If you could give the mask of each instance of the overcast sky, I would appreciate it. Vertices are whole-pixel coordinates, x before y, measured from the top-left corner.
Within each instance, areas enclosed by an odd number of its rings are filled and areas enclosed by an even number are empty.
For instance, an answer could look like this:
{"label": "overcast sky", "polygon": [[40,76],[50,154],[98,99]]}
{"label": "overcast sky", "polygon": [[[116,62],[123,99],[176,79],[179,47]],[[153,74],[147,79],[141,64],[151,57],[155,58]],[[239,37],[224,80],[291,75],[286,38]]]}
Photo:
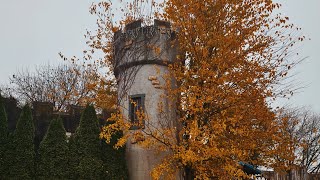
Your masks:
{"label": "overcast sky", "polygon": [[[52,64],[57,64],[61,61],[57,53],[62,52],[67,56],[71,56],[75,55],[80,57],[85,46],[85,42],[84,35],[87,29],[94,29],[95,21],[95,17],[91,16],[88,10],[93,0],[0,0],[0,80],[0,84],[8,83],[8,77],[21,68],[28,68],[32,69],[35,65]],[[302,28],[302,32],[312,40],[306,41],[299,49],[301,56],[309,58],[295,70],[299,73],[295,78],[306,86],[302,91],[291,98],[290,103],[296,106],[309,106],[315,111],[320,113],[320,97],[319,93],[320,83],[320,63],[319,59],[320,48],[319,44],[320,40],[320,0],[276,0],[283,4],[282,11],[285,15],[289,16],[291,21]]]}

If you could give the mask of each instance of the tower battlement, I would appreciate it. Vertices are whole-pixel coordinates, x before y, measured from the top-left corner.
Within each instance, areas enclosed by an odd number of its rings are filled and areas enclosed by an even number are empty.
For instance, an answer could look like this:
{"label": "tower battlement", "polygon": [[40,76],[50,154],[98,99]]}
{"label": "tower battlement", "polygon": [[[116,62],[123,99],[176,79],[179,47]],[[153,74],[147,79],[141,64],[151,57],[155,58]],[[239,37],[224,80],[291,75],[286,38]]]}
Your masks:
{"label": "tower battlement", "polygon": [[175,41],[176,32],[171,29],[171,25],[168,21],[154,20],[154,25],[148,26],[141,26],[143,20],[137,20],[126,25],[124,29],[119,31],[115,32],[113,46],[114,44],[114,63],[115,75],[118,76],[122,72],[134,66],[149,64],[166,65],[175,61],[177,53],[176,45]]}

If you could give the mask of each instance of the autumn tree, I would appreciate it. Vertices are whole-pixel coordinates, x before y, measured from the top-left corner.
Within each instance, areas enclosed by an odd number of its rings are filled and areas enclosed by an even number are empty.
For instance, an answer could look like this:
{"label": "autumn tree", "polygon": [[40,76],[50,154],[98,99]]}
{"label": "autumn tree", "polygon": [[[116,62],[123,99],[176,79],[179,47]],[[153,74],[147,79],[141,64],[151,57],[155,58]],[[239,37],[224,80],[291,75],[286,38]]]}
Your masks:
{"label": "autumn tree", "polygon": [[[169,74],[163,77],[167,83],[163,88],[166,90],[165,97],[176,102],[176,119],[169,119],[170,122],[178,122],[177,126],[165,129],[157,128],[150,122],[145,123],[145,128],[140,130],[141,133],[132,133],[129,128],[133,125],[121,113],[113,115],[110,120],[116,123],[105,127],[101,136],[109,141],[113,132],[124,131],[125,136],[119,140],[115,147],[123,146],[128,138],[142,139],[139,143],[145,147],[152,147],[161,151],[172,152],[152,171],[152,177],[157,180],[161,177],[172,178],[177,171],[184,171],[184,178],[209,179],[215,178],[224,179],[231,179],[235,177],[246,177],[238,162],[242,161],[257,165],[271,167],[278,171],[286,170],[294,159],[294,143],[286,129],[284,121],[271,107],[271,103],[278,97],[293,93],[288,89],[281,89],[280,83],[287,75],[289,70],[297,63],[292,60],[292,50],[297,42],[306,39],[297,35],[296,27],[289,23],[289,18],[275,12],[282,6],[270,0],[258,0],[254,1],[244,0],[233,1],[229,0],[219,1],[197,0],[169,0],[159,4],[151,2],[151,13],[144,15],[145,1],[136,0],[118,12],[123,12],[123,18],[115,23],[112,2],[102,2],[95,4],[91,7],[91,13],[97,15],[97,31],[86,33],[89,47],[94,51],[99,50],[104,53],[104,57],[96,61],[108,68],[110,75],[114,72],[116,64],[114,50],[114,33],[122,29],[124,25],[138,19],[143,19],[146,25],[155,17],[171,22],[172,29],[176,34],[176,44],[180,52],[174,63],[168,64]],[[87,50],[84,56],[84,60],[92,60],[92,51]],[[174,79],[175,84],[173,87],[171,79]],[[140,113],[141,118],[147,117]]]}
{"label": "autumn tree", "polygon": [[22,110],[19,120],[18,120],[16,129],[13,135],[13,139],[11,147],[13,152],[11,152],[12,156],[12,166],[10,166],[10,176],[19,179],[33,179],[35,171],[34,172],[35,164],[34,160],[35,158],[34,140],[34,136],[35,131],[34,124],[30,107],[27,105],[25,105]]}
{"label": "autumn tree", "polygon": [[[180,106],[181,117],[179,121],[187,124],[182,130],[195,137],[183,141],[184,147],[178,151],[186,152],[177,160],[184,165],[191,166],[197,178],[224,177],[241,176],[239,168],[235,165],[237,161],[245,161],[255,164],[270,166],[278,169],[287,165],[292,156],[292,147],[286,133],[276,121],[275,114],[268,103],[268,99],[278,96],[275,87],[283,78],[294,62],[287,58],[292,46],[303,37],[292,37],[294,32],[293,25],[287,22],[288,18],[271,13],[281,6],[269,0],[255,1],[193,1],[187,2],[179,0],[172,0],[167,2],[164,17],[173,22],[175,27],[180,29],[178,36],[179,46],[182,52],[186,52],[183,57],[186,61],[171,66],[172,72],[179,85],[176,91],[182,92],[181,97],[183,102]],[[208,143],[203,143],[204,139]],[[209,167],[218,167],[213,169]]]}
{"label": "autumn tree", "polygon": [[38,178],[43,179],[66,179],[68,170],[68,145],[67,141],[66,132],[63,126],[62,120],[58,118],[51,121],[50,125],[45,136],[40,145],[39,152],[39,162],[37,168],[37,174]]}

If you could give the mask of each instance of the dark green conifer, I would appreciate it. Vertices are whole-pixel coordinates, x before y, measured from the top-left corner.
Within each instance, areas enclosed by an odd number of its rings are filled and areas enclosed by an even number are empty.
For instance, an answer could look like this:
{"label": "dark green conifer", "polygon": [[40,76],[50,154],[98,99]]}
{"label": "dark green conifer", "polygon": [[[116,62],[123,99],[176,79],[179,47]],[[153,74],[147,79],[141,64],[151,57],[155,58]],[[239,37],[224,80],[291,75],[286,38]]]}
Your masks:
{"label": "dark green conifer", "polygon": [[40,144],[39,153],[39,158],[38,173],[39,179],[67,179],[68,157],[68,146],[66,132],[63,125],[62,120],[59,118],[51,121],[50,125],[44,138]]}
{"label": "dark green conifer", "polygon": [[7,156],[8,158],[7,153],[6,151],[8,147],[8,122],[6,113],[3,100],[1,94],[0,95],[0,179],[4,179],[8,169],[7,168],[8,163],[6,162],[8,161]]}
{"label": "dark green conifer", "polygon": [[20,117],[17,123],[16,129],[13,135],[13,140],[12,144],[14,148],[11,150],[15,156],[12,160],[12,167],[10,167],[10,177],[14,179],[23,179],[25,180],[34,178],[34,164],[35,154],[34,143],[35,129],[31,111],[30,107],[27,105],[25,105],[22,110]]}
{"label": "dark green conifer", "polygon": [[120,132],[112,138],[111,144],[107,144],[99,139],[100,130],[98,121],[95,110],[93,106],[87,106],[82,114],[79,126],[73,136],[71,136],[69,143],[69,178],[72,179],[98,179],[123,180],[128,179],[128,175],[125,158],[125,148],[121,148],[117,150],[113,149],[113,145],[117,142],[115,141],[123,135]]}
{"label": "dark green conifer", "polygon": [[125,147],[122,147],[118,149],[114,149],[114,147],[113,147],[116,143],[118,139],[122,137],[122,134],[123,133],[119,132],[114,135],[113,136],[109,144],[107,144],[104,140],[102,143],[102,152],[103,170],[104,179],[117,180],[119,179],[124,180],[128,179],[128,171],[126,163],[125,154]]}
{"label": "dark green conifer", "polygon": [[75,141],[74,135],[72,135],[69,139],[68,145],[69,149],[68,154],[68,175],[69,179],[76,180],[78,179],[77,167],[78,167],[80,160],[78,151],[78,147]]}
{"label": "dark green conifer", "polygon": [[87,106],[83,112],[80,121],[79,126],[76,131],[75,134],[75,139],[80,148],[79,151],[81,155],[88,155],[90,154],[96,157],[98,157],[100,152],[100,141],[99,136],[100,130],[98,121],[94,107],[90,105],[87,105]]}
{"label": "dark green conifer", "polygon": [[101,154],[99,134],[100,132],[98,121],[94,107],[88,104],[87,106],[82,114],[79,125],[75,133],[75,144],[77,147],[78,160],[76,170],[78,179],[101,179],[102,175],[102,167]]}

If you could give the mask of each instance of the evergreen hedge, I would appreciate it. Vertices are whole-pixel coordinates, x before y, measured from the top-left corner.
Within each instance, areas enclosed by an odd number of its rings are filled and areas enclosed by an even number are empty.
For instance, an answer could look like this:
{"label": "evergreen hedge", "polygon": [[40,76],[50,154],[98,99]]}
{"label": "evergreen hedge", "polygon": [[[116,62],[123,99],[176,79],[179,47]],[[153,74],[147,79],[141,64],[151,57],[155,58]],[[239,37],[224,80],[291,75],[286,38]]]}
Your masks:
{"label": "evergreen hedge", "polygon": [[63,125],[62,120],[59,118],[51,121],[50,125],[44,138],[40,144],[39,153],[39,159],[40,159],[37,170],[38,175],[39,179],[67,179],[68,157],[68,146],[66,132]]}
{"label": "evergreen hedge", "polygon": [[94,107],[90,105],[87,105],[82,114],[79,125],[75,133],[74,142],[77,148],[76,152],[77,154],[77,160],[73,159],[73,161],[77,163],[76,165],[77,179],[102,179],[102,166],[103,164],[101,160],[101,156],[100,141],[99,136],[100,130],[98,121]]}
{"label": "evergreen hedge", "polygon": [[8,122],[6,113],[3,100],[1,94],[0,95],[0,179],[5,179],[5,175],[7,174],[8,169],[7,164],[8,166],[8,160],[6,155],[7,153],[6,151],[8,147]]}
{"label": "evergreen hedge", "polygon": [[126,163],[125,154],[125,147],[123,147],[116,149],[113,147],[116,143],[118,139],[122,137],[122,133],[118,132],[117,134],[113,135],[109,144],[107,144],[104,140],[101,145],[102,150],[102,154],[101,156],[104,163],[103,169],[104,171],[104,179],[115,180],[124,180],[128,179],[128,171]]}
{"label": "evergreen hedge", "polygon": [[34,170],[34,160],[35,156],[34,139],[34,135],[35,129],[31,111],[30,107],[27,105],[25,105],[22,110],[20,117],[17,123],[16,129],[13,135],[13,145],[14,149],[9,149],[14,153],[14,158],[12,158],[12,167],[10,167],[10,177],[17,179],[25,179],[23,180],[32,179],[35,177]]}
{"label": "evergreen hedge", "polygon": [[[100,128],[94,107],[89,105],[85,109],[82,114],[79,125],[75,133],[68,139],[61,119],[52,120],[45,136],[40,145],[38,153],[36,157],[34,144],[35,130],[34,124],[30,107],[26,105],[23,108],[14,133],[8,135],[8,122],[4,108],[3,101],[0,96],[0,141],[1,145],[0,150],[0,179],[22,179],[26,180],[31,179],[99,179],[121,180],[128,179],[128,175],[125,158],[125,148],[121,148],[117,150],[113,149],[113,146],[122,135],[120,132],[116,135],[112,137],[111,144],[107,144],[103,141],[99,139]],[[37,166],[35,166],[35,159],[37,159]]]}

